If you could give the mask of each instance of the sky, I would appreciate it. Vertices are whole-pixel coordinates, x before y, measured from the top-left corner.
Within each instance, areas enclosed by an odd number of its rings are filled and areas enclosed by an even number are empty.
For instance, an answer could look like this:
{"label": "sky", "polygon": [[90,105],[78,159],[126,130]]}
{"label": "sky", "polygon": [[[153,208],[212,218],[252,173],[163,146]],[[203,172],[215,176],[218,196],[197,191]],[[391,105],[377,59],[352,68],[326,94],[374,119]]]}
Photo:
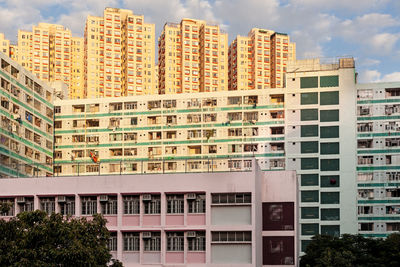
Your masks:
{"label": "sky", "polygon": [[32,30],[32,25],[42,22],[61,24],[72,30],[74,36],[83,36],[84,28],[87,15],[102,16],[105,7],[113,7],[130,9],[136,14],[144,15],[145,22],[154,23],[156,27],[156,39],[159,35],[165,22],[179,22],[183,18],[201,19],[218,24],[228,33],[230,42],[238,35],[246,35],[252,27],[268,29],[289,34],[292,41],[296,42],[297,48],[297,59],[312,58],[333,58],[345,56],[351,56],[355,58],[357,71],[359,75],[359,82],[365,82],[400,81],[400,0],[394,0],[0,0],[0,29],[10,41],[16,42],[18,29]]}

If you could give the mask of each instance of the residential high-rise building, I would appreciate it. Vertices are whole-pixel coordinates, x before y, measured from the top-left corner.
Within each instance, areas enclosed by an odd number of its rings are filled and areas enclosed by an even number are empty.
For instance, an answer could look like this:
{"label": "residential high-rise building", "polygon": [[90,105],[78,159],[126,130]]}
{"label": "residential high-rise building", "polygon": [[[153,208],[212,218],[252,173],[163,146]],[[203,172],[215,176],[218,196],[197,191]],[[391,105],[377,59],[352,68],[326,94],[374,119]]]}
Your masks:
{"label": "residential high-rise building", "polygon": [[289,36],[285,34],[263,29],[253,28],[249,33],[247,37],[238,35],[229,47],[229,90],[246,90],[255,89],[278,88],[284,87],[284,74],[287,69],[288,61],[296,59],[295,43],[291,42]]}
{"label": "residential high-rise building", "polygon": [[400,110],[400,82],[393,82],[389,83],[379,83],[357,84],[357,180],[358,194],[357,198],[358,208],[358,229],[361,234],[372,237],[385,237],[392,233],[400,230],[399,216],[400,212],[400,152],[399,148],[400,144],[400,124],[399,120]]}
{"label": "residential high-rise building", "polygon": [[228,90],[228,38],[227,33],[223,32],[218,25],[208,23],[202,20],[184,19],[179,23],[165,23],[161,36],[159,36],[158,45],[159,54],[158,59],[159,63],[159,94],[166,94],[185,93],[198,92],[209,92],[224,91]]}
{"label": "residential high-rise building", "polygon": [[2,33],[0,33],[0,51],[4,53],[5,55],[10,56],[10,41],[6,39],[5,38],[4,34]]}
{"label": "residential high-rise building", "polygon": [[53,158],[53,90],[45,83],[36,78],[33,74],[21,67],[8,57],[0,53],[1,68],[0,69],[0,88],[1,100],[0,113],[1,119],[0,142],[0,177],[16,177],[49,176],[54,172],[52,164]]}
{"label": "residential high-rise building", "polygon": [[32,32],[22,30],[18,30],[18,44],[17,42],[18,51],[16,59],[18,59],[16,61],[23,66],[27,70],[32,72],[33,65],[32,60]]}
{"label": "residential high-rise building", "polygon": [[82,99],[86,97],[86,92],[84,86],[85,82],[84,81],[84,39],[79,37],[72,37],[71,40],[71,77],[69,89],[69,99]]}
{"label": "residential high-rise building", "polygon": [[84,70],[85,88],[88,98],[129,96],[156,93],[154,70],[155,54],[155,28],[154,24],[144,23],[144,19],[142,15],[135,15],[132,11],[123,9],[111,8],[105,8],[103,17],[88,16],[85,29],[84,46],[84,58],[85,62]]}
{"label": "residential high-rise building", "polygon": [[354,62],[353,58],[342,58],[329,64],[320,64],[319,60],[300,60],[291,65],[286,74],[285,105],[285,138],[286,170],[296,170],[299,178],[300,212],[300,231],[301,249],[303,252],[313,235],[324,234],[338,236],[345,233],[357,234],[356,177],[356,117],[355,106],[357,93],[355,75]]}

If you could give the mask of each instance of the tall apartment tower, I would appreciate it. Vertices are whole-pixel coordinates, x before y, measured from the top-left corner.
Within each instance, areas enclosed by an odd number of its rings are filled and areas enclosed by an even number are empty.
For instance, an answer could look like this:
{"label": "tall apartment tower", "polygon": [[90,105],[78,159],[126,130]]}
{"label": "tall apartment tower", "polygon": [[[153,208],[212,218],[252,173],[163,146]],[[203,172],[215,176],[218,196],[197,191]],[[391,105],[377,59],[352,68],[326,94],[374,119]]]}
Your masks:
{"label": "tall apartment tower", "polygon": [[86,92],[84,86],[84,39],[79,37],[72,37],[71,40],[71,78],[69,92],[69,99],[81,99],[86,97]]}
{"label": "tall apartment tower", "polygon": [[10,41],[6,39],[5,38],[4,34],[2,33],[0,33],[0,51],[4,53],[5,55],[9,56],[10,54]]}
{"label": "tall apartment tower", "polygon": [[220,29],[218,25],[213,25],[201,20],[188,19],[184,19],[179,23],[166,23],[158,42],[159,56],[158,54],[159,68],[159,94],[165,94],[224,91],[228,90],[228,35]]}
{"label": "tall apartment tower", "polygon": [[303,60],[291,65],[286,75],[285,110],[285,136],[286,170],[296,170],[299,179],[300,211],[300,231],[301,249],[303,252],[313,235],[324,234],[338,236],[345,233],[357,234],[356,183],[356,114],[355,110],[356,90],[354,62],[353,58],[343,58],[329,64],[320,64],[319,60]]}
{"label": "tall apartment tower", "polygon": [[280,88],[284,87],[284,74],[287,69],[287,62],[296,58],[295,43],[291,43],[289,36],[285,34],[263,29],[252,28],[247,37],[238,35],[229,47],[229,90],[246,90],[272,88]]}
{"label": "tall apartment tower", "polygon": [[113,97],[139,95],[156,93],[154,70],[155,38],[155,24],[144,23],[144,19],[142,15],[135,15],[132,11],[123,9],[111,8],[105,8],[103,17],[88,16],[86,23],[84,39],[84,60],[85,64],[84,69],[85,88],[87,93],[87,98]]}

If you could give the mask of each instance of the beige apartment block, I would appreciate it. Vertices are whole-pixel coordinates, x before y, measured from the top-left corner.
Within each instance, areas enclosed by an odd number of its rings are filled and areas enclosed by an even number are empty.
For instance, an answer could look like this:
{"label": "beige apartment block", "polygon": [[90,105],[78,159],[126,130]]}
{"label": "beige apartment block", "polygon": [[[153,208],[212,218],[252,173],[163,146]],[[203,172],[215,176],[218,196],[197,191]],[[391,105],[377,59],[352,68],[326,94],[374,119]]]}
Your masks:
{"label": "beige apartment block", "polygon": [[179,23],[166,23],[162,33],[158,41],[159,57],[159,90],[160,94],[208,92],[224,91],[228,90],[228,36],[218,25],[207,23],[206,21],[190,19],[184,19]]}
{"label": "beige apartment block", "polygon": [[229,90],[244,90],[274,88],[284,88],[284,74],[287,69],[287,62],[296,58],[295,43],[291,43],[288,35],[269,30],[253,28],[247,36],[238,36],[231,44],[229,48]]}
{"label": "beige apartment block", "polygon": [[4,53],[5,55],[9,56],[10,54],[10,41],[6,39],[5,38],[4,34],[2,33],[0,33],[0,51]]}
{"label": "beige apartment block", "polygon": [[18,39],[17,48],[18,46],[17,62],[20,64],[29,71],[32,71],[33,64],[32,63],[32,32],[22,30],[18,30]]}
{"label": "beige apartment block", "polygon": [[85,29],[84,46],[84,54],[85,64],[84,68],[85,86],[87,93],[87,98],[111,97],[128,96],[157,93],[157,89],[155,85],[154,64],[155,46],[155,24],[144,23],[144,17],[141,15],[135,15],[132,11],[123,9],[111,8],[105,8],[103,17],[88,16]]}
{"label": "beige apartment block", "polygon": [[285,164],[284,151],[284,96],[268,90],[254,90],[252,91],[232,91],[167,95],[153,95],[113,98],[74,100],[55,100],[55,151],[54,155],[56,175],[88,175],[92,174],[129,173],[179,172],[214,171],[245,168],[253,156],[264,169],[284,169]]}
{"label": "beige apartment block", "polygon": [[79,37],[72,37],[71,40],[71,79],[69,89],[69,99],[81,99],[86,97],[86,92],[84,86],[84,39]]}

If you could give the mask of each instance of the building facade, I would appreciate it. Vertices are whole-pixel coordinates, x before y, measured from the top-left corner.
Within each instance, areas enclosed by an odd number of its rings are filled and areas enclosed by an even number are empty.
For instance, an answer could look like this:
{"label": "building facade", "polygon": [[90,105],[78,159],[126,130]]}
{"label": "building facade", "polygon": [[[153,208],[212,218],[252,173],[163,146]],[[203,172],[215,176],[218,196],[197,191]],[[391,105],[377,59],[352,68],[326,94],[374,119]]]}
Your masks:
{"label": "building facade", "polygon": [[366,236],[379,237],[385,237],[390,234],[400,230],[399,216],[400,212],[399,167],[399,132],[400,82],[394,83],[379,83],[357,84],[357,167],[358,207],[358,228],[359,232]]}
{"label": "building facade", "polygon": [[174,172],[214,170],[220,169],[225,171],[231,168],[239,168],[248,162],[242,158],[257,158],[263,169],[285,169],[284,148],[284,96],[264,90],[208,93],[130,97],[76,100],[55,100],[55,171],[57,175],[84,175],[98,173],[111,174],[117,172],[141,173],[148,172]]}
{"label": "building facade", "polygon": [[216,173],[128,175],[34,179],[0,179],[0,201],[12,203],[12,208],[8,213],[0,214],[0,218],[7,220],[20,212],[40,209],[49,213],[58,212],[67,215],[90,218],[93,213],[102,213],[108,221],[107,226],[111,233],[108,245],[114,258],[121,260],[125,266],[174,266],[178,265],[193,266],[274,266],[278,265],[295,266],[297,257],[296,182],[295,172],[263,172],[255,165],[251,169],[246,171]]}
{"label": "building facade", "polygon": [[229,45],[229,90],[247,90],[256,89],[279,88],[283,88],[285,79],[284,74],[287,69],[288,62],[295,60],[296,56],[295,47],[295,43],[291,42],[289,36],[285,34],[263,29],[253,28],[247,36],[237,36],[235,40]]}
{"label": "building facade", "polygon": [[184,19],[179,23],[166,23],[158,40],[159,90],[159,94],[167,94],[224,91],[228,90],[228,35],[217,25],[200,20],[188,19]]}
{"label": "building facade", "polygon": [[85,86],[87,93],[87,98],[111,97],[115,97],[148,94],[156,94],[154,67],[155,61],[155,25],[144,22],[143,16],[134,14],[129,10],[113,8],[105,8],[103,17],[88,16],[86,23],[84,41],[84,50],[85,68],[84,72]]}
{"label": "building facade", "polygon": [[285,110],[285,138],[286,170],[296,170],[299,177],[300,211],[299,217],[301,249],[303,252],[312,236],[319,234],[327,234],[337,236],[346,233],[357,234],[356,185],[356,146],[355,141],[356,117],[355,113],[356,89],[354,62],[353,58],[343,58],[329,64],[320,64],[319,60],[306,60],[298,61],[292,64],[286,75]]}
{"label": "building facade", "polygon": [[1,117],[0,148],[0,177],[9,177],[44,176],[52,175],[53,171],[52,163],[53,159],[53,90],[47,85],[25,69],[0,52],[0,59],[1,63],[0,74],[1,84],[0,82],[1,105],[0,109]]}
{"label": "building facade", "polygon": [[6,39],[5,38],[4,34],[2,33],[0,33],[0,51],[5,54],[5,55],[10,56],[10,41]]}

